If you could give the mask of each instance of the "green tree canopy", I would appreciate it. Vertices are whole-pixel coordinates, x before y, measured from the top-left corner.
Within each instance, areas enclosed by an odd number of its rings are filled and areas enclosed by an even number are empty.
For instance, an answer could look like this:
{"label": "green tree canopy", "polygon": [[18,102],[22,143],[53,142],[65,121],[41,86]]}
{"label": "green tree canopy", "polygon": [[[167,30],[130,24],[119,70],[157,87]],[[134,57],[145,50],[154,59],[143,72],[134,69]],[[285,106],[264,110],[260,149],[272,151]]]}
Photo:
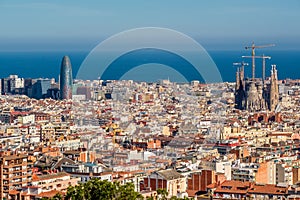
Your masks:
{"label": "green tree canopy", "polygon": [[134,200],[143,199],[141,194],[140,194],[134,190],[134,185],[131,183],[127,183],[123,185],[122,185],[118,182],[110,182],[106,180],[102,181],[98,179],[92,179],[84,184],[80,184],[75,186],[69,186],[67,193],[64,199],[67,200],[117,200]]}

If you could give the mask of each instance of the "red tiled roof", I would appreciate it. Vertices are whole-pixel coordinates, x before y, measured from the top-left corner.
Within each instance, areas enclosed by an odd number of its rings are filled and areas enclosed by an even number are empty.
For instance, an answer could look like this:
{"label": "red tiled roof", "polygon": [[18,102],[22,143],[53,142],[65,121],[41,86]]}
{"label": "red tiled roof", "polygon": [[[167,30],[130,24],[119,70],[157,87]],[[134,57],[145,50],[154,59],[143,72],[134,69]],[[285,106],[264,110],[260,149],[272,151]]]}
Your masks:
{"label": "red tiled roof", "polygon": [[47,198],[52,198],[53,197],[58,193],[62,194],[62,192],[61,191],[53,190],[52,191],[44,192],[43,192],[36,196],[42,198],[44,197]]}
{"label": "red tiled roof", "polygon": [[216,188],[215,193],[221,193],[236,194],[247,194],[247,190],[241,190],[227,189],[217,189]]}
{"label": "red tiled roof", "polygon": [[291,137],[292,140],[300,140],[300,135],[295,133],[295,135],[294,133]]}
{"label": "red tiled roof", "polygon": [[65,172],[58,172],[60,173],[56,173],[44,175],[39,176],[35,174],[32,175],[32,179],[33,181],[44,180],[55,179],[67,176],[69,176],[69,174]]}
{"label": "red tiled roof", "polygon": [[218,185],[215,183],[208,185],[207,188],[212,189],[212,188],[216,188],[215,193],[239,194],[256,194],[275,195],[283,195],[288,193],[288,187],[283,187],[271,184],[260,185],[249,182],[244,182],[231,180],[227,180],[222,183],[223,184]]}
{"label": "red tiled roof", "polygon": [[216,188],[215,193],[223,193],[240,194],[246,194],[248,190],[251,186],[251,182],[246,182],[230,180],[226,180],[220,185]]}
{"label": "red tiled roof", "polygon": [[199,191],[197,190],[187,190],[186,192],[188,193],[188,197],[195,197],[197,192]]}
{"label": "red tiled roof", "polygon": [[249,187],[251,184],[251,182],[245,181],[246,182],[231,180],[226,180],[228,181],[224,181],[221,185],[221,186],[225,186],[240,187]]}
{"label": "red tiled roof", "polygon": [[19,191],[15,190],[10,190],[9,193],[11,195],[15,195],[19,194]]}
{"label": "red tiled roof", "polygon": [[217,183],[213,183],[208,185],[207,186],[208,189],[212,189],[217,187]]}
{"label": "red tiled roof", "polygon": [[288,188],[286,187],[280,187],[275,185],[269,184],[265,184],[267,185],[254,185],[248,192],[248,193],[255,194],[286,194],[288,192]]}

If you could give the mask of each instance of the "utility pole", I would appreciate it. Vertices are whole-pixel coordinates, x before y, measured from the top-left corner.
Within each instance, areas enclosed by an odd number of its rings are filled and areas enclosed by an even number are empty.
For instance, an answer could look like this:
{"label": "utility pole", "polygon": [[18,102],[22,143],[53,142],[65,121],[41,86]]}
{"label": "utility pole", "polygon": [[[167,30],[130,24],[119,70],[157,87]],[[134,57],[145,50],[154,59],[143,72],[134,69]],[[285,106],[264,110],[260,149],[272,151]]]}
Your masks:
{"label": "utility pole", "polygon": [[256,46],[254,42],[253,42],[251,46],[246,46],[245,49],[251,49],[252,51],[251,55],[252,59],[252,81],[254,81],[255,77],[255,49],[260,48],[264,48],[268,47],[275,46],[274,44],[270,44],[264,45]]}

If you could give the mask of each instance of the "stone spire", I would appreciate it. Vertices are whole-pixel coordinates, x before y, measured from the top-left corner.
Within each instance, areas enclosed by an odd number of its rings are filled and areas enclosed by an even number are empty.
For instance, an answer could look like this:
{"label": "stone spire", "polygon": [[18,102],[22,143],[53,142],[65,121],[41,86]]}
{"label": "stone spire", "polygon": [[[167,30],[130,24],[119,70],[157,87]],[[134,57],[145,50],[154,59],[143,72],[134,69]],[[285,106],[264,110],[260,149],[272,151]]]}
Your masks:
{"label": "stone spire", "polygon": [[235,97],[235,107],[238,109],[245,109],[246,101],[245,87],[244,74],[244,70],[242,66],[241,68],[237,68],[236,76],[236,80]]}
{"label": "stone spire", "polygon": [[243,84],[244,86],[244,67],[243,65],[240,69],[240,72],[239,77],[240,75],[240,80]]}
{"label": "stone spire", "polygon": [[237,68],[236,75],[236,89],[237,91],[240,87],[240,73],[239,68]]}
{"label": "stone spire", "polygon": [[273,111],[275,110],[277,105],[279,101],[279,97],[278,84],[277,72],[276,65],[272,65],[271,73],[270,88],[270,100],[269,104],[270,106],[270,110]]}

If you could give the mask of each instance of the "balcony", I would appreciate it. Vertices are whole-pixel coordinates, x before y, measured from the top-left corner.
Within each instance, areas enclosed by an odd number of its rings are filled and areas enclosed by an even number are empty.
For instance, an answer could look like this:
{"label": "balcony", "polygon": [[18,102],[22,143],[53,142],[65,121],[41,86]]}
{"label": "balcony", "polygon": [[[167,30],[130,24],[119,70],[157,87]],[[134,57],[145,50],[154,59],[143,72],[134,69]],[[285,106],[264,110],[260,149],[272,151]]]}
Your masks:
{"label": "balcony", "polygon": [[11,172],[15,173],[18,172],[24,172],[28,170],[26,169],[20,169],[16,170],[12,170]]}
{"label": "balcony", "polygon": [[19,166],[27,166],[27,162],[21,162],[19,163],[8,163],[8,165],[5,165],[4,168],[11,168]]}
{"label": "balcony", "polygon": [[20,174],[19,175],[15,175],[10,178],[16,179],[19,178],[24,178],[28,176]]}
{"label": "balcony", "polygon": [[233,171],[232,174],[234,175],[236,174],[239,175],[237,174],[242,175],[249,175],[250,174],[249,171]]}

